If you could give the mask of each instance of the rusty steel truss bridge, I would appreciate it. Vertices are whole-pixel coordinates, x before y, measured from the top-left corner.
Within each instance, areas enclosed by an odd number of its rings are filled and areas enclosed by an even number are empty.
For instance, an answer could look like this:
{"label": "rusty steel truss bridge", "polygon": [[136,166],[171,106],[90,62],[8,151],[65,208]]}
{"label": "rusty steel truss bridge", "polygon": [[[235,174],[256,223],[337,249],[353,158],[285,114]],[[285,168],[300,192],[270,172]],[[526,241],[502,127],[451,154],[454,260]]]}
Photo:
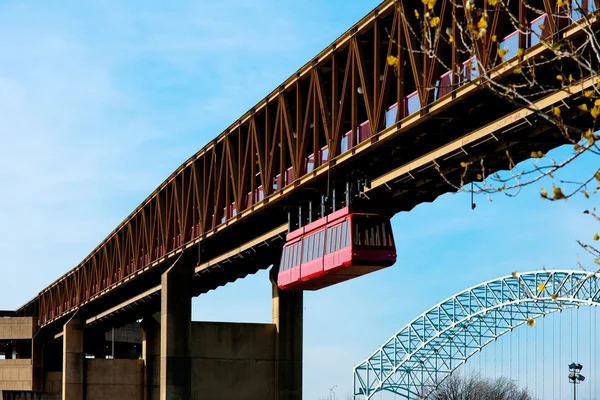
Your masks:
{"label": "rusty steel truss bridge", "polygon": [[[512,27],[502,12],[490,10],[490,30],[477,50],[475,69],[466,74],[449,73],[438,60],[463,71],[474,62],[452,43],[440,41],[434,47],[440,59],[421,55],[414,31],[419,32],[418,21],[402,15],[402,2],[384,1],[186,161],[155,190],[78,265],[51,284],[15,313],[24,316],[37,316],[40,328],[56,334],[75,312],[89,324],[99,324],[106,320],[127,319],[160,309],[160,278],[175,261],[195,264],[193,292],[196,296],[277,263],[288,224],[313,216],[312,203],[321,204],[323,196],[328,207],[348,200],[350,194],[393,215],[454,190],[439,174],[456,183],[464,171],[460,162],[474,162],[484,158],[489,172],[508,169],[507,150],[515,163],[529,158],[532,151],[547,151],[566,143],[554,125],[539,118],[532,110],[517,107],[482,87],[476,68],[485,67],[490,79],[501,82],[511,79],[517,63],[540,59],[551,51],[547,45]],[[576,127],[585,116],[575,105],[583,90],[595,85],[591,77],[582,76],[568,88],[539,96],[531,101],[540,109],[562,108],[562,118]],[[578,25],[564,26],[563,20],[550,17],[546,28],[550,38],[577,37],[582,34]],[[497,59],[491,37],[510,39],[525,50],[520,60],[516,55]],[[437,0],[441,25],[458,29],[451,16],[463,13],[455,1]],[[534,17],[521,1],[510,3],[523,26],[532,26]],[[556,0],[529,1],[552,16],[557,8]],[[385,61],[391,56],[397,57],[399,67],[397,71]],[[476,180],[476,174],[466,173],[465,182]],[[551,73],[540,66],[538,76]]]}

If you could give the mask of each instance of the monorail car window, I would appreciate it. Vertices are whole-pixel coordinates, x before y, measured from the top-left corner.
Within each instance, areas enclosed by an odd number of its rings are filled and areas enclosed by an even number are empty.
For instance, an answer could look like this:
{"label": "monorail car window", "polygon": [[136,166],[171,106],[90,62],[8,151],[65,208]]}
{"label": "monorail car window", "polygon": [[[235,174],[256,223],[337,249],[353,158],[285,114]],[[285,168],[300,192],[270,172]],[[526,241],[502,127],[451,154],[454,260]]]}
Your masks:
{"label": "monorail car window", "polygon": [[293,264],[293,255],[294,245],[287,247],[287,252],[285,260],[285,270],[287,270],[291,268]]}
{"label": "monorail car window", "polygon": [[329,254],[336,251],[346,247],[350,244],[349,241],[349,237],[348,222],[344,220],[343,222],[327,229],[326,234],[326,238],[325,254]]}
{"label": "monorail car window", "polygon": [[287,251],[286,264],[285,270],[286,270],[290,269],[293,265],[293,258],[295,247],[295,245],[291,245],[293,246],[288,247]]}
{"label": "monorail car window", "polygon": [[339,225],[337,225],[331,229],[333,229],[333,234],[331,248],[331,252],[334,252],[338,250],[339,236]]}
{"label": "monorail car window", "polygon": [[350,236],[349,228],[349,224],[347,220],[342,223],[341,231],[342,233],[340,248],[344,248],[349,246],[350,244],[350,240],[349,236]]}
{"label": "monorail car window", "polygon": [[304,247],[302,255],[302,263],[308,262],[314,260],[319,257],[323,257],[323,251],[324,231],[320,231],[309,236],[303,239],[303,245]]}
{"label": "monorail car window", "polygon": [[297,242],[295,246],[296,248],[294,262],[293,266],[296,266],[300,265],[300,255],[301,247],[300,249],[301,241]]}
{"label": "monorail car window", "polygon": [[325,232],[324,230],[323,230],[319,232],[318,240],[319,248],[318,253],[318,257],[322,257],[323,255],[324,246]]}
{"label": "monorail car window", "polygon": [[308,252],[308,247],[309,249],[308,242],[308,237],[304,237],[302,241],[302,253],[301,262],[305,262],[307,260]]}
{"label": "monorail car window", "polygon": [[335,226],[327,229],[327,247],[326,254],[330,254],[336,250],[337,236],[337,226]]}
{"label": "monorail car window", "polygon": [[379,218],[360,217],[356,217],[354,227],[354,245],[363,246],[386,247],[393,246],[393,240],[390,233],[387,222]]}
{"label": "monorail car window", "polygon": [[285,250],[284,261],[283,270],[285,270],[289,269],[290,265],[290,257],[291,251],[290,253],[291,248],[290,247],[286,247]]}
{"label": "monorail car window", "polygon": [[303,240],[303,252],[302,256],[301,263],[304,263],[308,261],[310,249],[310,237],[305,237]]}

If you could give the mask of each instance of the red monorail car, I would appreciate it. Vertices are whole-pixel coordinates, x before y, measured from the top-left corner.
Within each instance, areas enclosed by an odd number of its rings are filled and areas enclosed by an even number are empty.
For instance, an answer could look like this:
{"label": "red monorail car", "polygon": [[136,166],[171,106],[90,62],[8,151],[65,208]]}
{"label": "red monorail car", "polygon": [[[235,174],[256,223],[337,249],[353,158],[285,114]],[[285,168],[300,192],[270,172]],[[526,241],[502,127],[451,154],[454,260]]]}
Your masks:
{"label": "red monorail car", "polygon": [[346,207],[303,227],[289,233],[286,238],[286,243],[283,249],[278,278],[278,286],[283,289],[308,290],[316,290],[372,272],[393,265],[396,260],[396,252],[389,218],[377,214],[352,212]]}

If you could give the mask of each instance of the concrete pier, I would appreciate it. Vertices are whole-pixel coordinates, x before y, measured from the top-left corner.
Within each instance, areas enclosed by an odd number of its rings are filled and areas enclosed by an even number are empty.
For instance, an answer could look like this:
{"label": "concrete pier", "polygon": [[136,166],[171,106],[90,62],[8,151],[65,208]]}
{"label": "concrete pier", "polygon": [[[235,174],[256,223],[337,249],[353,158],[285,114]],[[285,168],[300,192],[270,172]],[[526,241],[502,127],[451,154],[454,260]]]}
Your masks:
{"label": "concrete pier", "polygon": [[64,325],[63,344],[63,363],[62,386],[62,400],[85,400],[85,391],[84,344],[84,331],[85,325],[84,321],[77,319],[72,319]]}
{"label": "concrete pier", "polygon": [[275,348],[276,370],[276,376],[275,383],[277,400],[302,400],[303,325],[303,291],[285,291],[278,288],[276,281],[277,268],[272,268],[270,277],[272,284],[272,321],[276,328]]}
{"label": "concrete pier", "polygon": [[160,396],[160,368],[161,358],[160,353],[161,347],[160,324],[153,316],[149,316],[143,319],[141,326],[142,330],[142,358],[144,365],[144,400],[158,400]]}
{"label": "concrete pier", "polygon": [[161,344],[160,367],[160,400],[185,400],[190,398],[190,366],[189,349],[191,329],[191,310],[192,306],[191,285],[193,274],[193,267],[184,263],[176,263],[163,274],[161,285],[161,330],[160,334]]}

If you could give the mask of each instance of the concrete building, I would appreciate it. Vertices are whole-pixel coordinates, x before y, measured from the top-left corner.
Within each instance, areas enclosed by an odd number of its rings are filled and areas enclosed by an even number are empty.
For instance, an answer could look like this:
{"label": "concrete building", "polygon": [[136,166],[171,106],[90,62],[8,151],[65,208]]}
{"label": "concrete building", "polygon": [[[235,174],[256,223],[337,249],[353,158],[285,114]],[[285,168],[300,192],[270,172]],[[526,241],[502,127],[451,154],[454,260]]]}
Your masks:
{"label": "concrete building", "polygon": [[8,316],[0,319],[0,400],[13,399],[113,400],[128,399],[149,400],[194,399],[235,400],[258,399],[265,400],[302,399],[302,292],[281,291],[273,284],[273,319],[271,324],[248,323],[192,322],[191,317],[191,268],[182,263],[171,268],[162,275],[160,311],[141,319],[108,331],[87,326],[87,321],[73,317],[65,323],[61,333],[48,337],[38,330],[36,318]]}

